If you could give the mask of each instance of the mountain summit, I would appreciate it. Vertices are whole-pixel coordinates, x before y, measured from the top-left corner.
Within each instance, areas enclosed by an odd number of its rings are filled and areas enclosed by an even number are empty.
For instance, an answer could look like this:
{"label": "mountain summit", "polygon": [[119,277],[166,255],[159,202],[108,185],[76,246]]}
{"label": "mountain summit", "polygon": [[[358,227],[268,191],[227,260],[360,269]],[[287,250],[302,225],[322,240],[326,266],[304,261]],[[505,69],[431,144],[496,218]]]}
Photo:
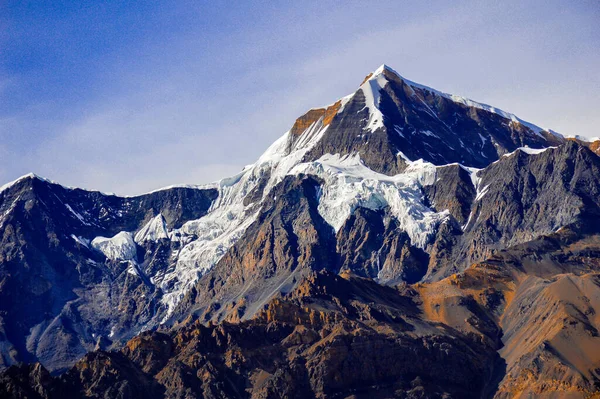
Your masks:
{"label": "mountain summit", "polygon": [[[205,186],[170,187],[133,198],[65,187],[31,174],[0,188],[0,367],[8,368],[0,377],[0,396],[17,397],[104,396],[135,397],[137,391],[146,397],[350,397],[518,397],[572,393],[574,397],[598,394],[600,355],[590,348],[599,347],[600,282],[600,159],[593,151],[599,147],[545,130],[498,109],[411,82],[384,65],[367,76],[356,91],[327,107],[307,111],[253,163],[236,175]],[[15,366],[23,362],[43,365]]]}
{"label": "mountain summit", "polygon": [[413,161],[420,159],[439,165],[457,163],[472,167],[485,167],[503,155],[520,147],[543,148],[565,142],[562,136],[540,128],[504,111],[462,97],[446,94],[405,79],[388,66],[383,65],[367,76],[356,92],[341,99],[325,109],[313,109],[298,119],[291,130],[292,146],[302,143],[313,143],[309,157],[314,160],[327,153],[344,155],[358,153],[369,169],[390,175],[400,173],[406,165],[405,159]]}

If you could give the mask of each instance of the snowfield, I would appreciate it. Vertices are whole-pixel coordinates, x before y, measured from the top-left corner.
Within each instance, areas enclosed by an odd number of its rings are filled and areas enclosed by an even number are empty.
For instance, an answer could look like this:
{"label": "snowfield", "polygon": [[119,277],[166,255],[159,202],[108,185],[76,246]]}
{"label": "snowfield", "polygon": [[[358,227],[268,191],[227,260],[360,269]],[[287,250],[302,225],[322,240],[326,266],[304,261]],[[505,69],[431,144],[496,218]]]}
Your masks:
{"label": "snowfield", "polygon": [[[181,228],[168,231],[163,216],[159,214],[134,234],[122,232],[111,238],[97,237],[91,243],[92,247],[102,252],[110,259],[131,260],[135,257],[135,243],[165,239],[179,242],[181,246],[178,252],[173,254],[169,269],[149,278],[163,291],[162,303],[167,309],[165,320],[201,276],[207,273],[241,237],[247,229],[257,218],[264,198],[270,195],[271,190],[288,175],[314,175],[324,182],[320,191],[318,210],[323,219],[337,232],[358,207],[376,210],[386,209],[398,222],[400,227],[407,232],[413,245],[425,249],[440,225],[449,217],[449,210],[436,212],[427,206],[421,189],[436,182],[437,169],[448,165],[436,166],[422,160],[412,160],[399,153],[407,165],[406,171],[394,176],[388,176],[375,172],[364,165],[358,154],[345,155],[327,154],[318,159],[307,162],[304,157],[321,139],[327,130],[322,117],[297,137],[289,131],[273,143],[254,164],[246,166],[239,174],[212,184],[192,187],[217,189],[219,194],[206,215],[199,219],[186,222]],[[386,85],[386,79],[383,73],[386,69],[395,72],[383,64],[359,87],[365,97],[370,116],[365,130],[372,131],[384,127],[383,115],[379,109],[380,90]],[[405,79],[410,88],[428,90],[457,102],[496,113],[512,121],[526,124],[537,134],[543,130],[501,110],[463,98],[442,93]],[[486,193],[486,188],[479,188],[478,169],[461,165],[469,173],[479,201]],[[261,198],[244,206],[244,198],[259,186],[264,187]],[[340,113],[352,98],[353,94],[341,99]],[[535,155],[545,151],[519,148],[528,154]],[[421,134],[436,135],[426,129]],[[402,136],[402,130],[396,127],[396,132]]]}
{"label": "snowfield", "polygon": [[134,260],[136,258],[137,250],[132,234],[129,232],[120,232],[111,238],[99,237],[94,238],[91,242],[91,246],[95,249],[103,253],[108,259],[124,261]]}

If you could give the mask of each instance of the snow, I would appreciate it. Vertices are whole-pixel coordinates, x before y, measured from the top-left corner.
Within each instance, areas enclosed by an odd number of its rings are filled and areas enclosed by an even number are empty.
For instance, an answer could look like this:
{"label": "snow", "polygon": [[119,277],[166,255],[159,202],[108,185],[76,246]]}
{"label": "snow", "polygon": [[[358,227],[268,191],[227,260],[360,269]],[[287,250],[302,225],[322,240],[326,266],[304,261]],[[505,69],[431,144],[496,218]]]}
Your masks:
{"label": "snow", "polygon": [[524,152],[529,155],[536,155],[544,152],[550,148],[557,148],[555,147],[550,147],[538,149],[535,149],[527,147],[519,147],[518,150]]}
{"label": "snow", "polygon": [[365,207],[374,210],[389,208],[390,212],[397,220],[401,229],[405,230],[411,239],[412,244],[424,249],[441,222],[449,216],[449,211],[434,212],[425,205],[421,186],[434,184],[437,167],[421,160],[410,163],[405,172],[392,177],[377,173],[366,167],[358,155],[342,156],[328,154],[313,162],[300,164],[289,173],[296,175],[301,173],[315,175],[324,180],[319,202],[318,211],[325,221],[338,231],[350,215],[359,207]]}
{"label": "snow", "polygon": [[115,193],[110,193],[102,192],[97,190],[74,187],[64,185],[52,180],[38,175],[34,173],[29,173],[22,176],[10,182],[0,186],[0,193],[1,193],[9,188],[22,181],[28,179],[35,179],[51,184],[56,185],[68,190],[75,190],[77,189],[90,192],[98,192],[106,196],[115,196]]}
{"label": "snow", "polygon": [[475,198],[475,202],[480,201],[487,193],[490,185],[488,184],[480,191],[478,190]]}
{"label": "snow", "polygon": [[[484,187],[482,191],[479,190],[481,181],[481,177],[478,176],[478,173],[483,169],[479,169],[471,167],[467,167],[460,165],[464,169],[469,172],[472,184],[476,191],[475,201],[479,201],[488,192],[489,186]],[[473,216],[475,209],[472,209],[466,222],[461,228],[464,232],[469,225]]]}
{"label": "snow", "polygon": [[83,217],[83,216],[74,210],[73,209],[69,204],[64,204],[67,209],[68,210],[81,222],[84,224],[89,226],[90,225]]}
{"label": "snow", "polygon": [[[577,140],[591,143],[596,141],[600,140],[600,137],[585,137],[578,135],[569,135],[567,136],[563,136],[566,138],[576,139]],[[556,134],[556,132],[550,131],[551,133]]]}
{"label": "snow", "polygon": [[387,83],[387,79],[383,74],[383,66],[374,72],[372,76],[363,83],[360,87],[365,97],[366,106],[364,107],[369,109],[369,120],[365,129],[373,132],[378,129],[384,127],[383,120],[384,119],[383,115],[379,109],[380,91],[384,88]]}
{"label": "snow", "polygon": [[33,178],[37,178],[36,174],[30,173],[29,173],[1,186],[0,187],[0,193],[1,193],[18,183],[26,179]]}
{"label": "snow", "polygon": [[244,206],[243,200],[263,179],[269,177],[263,192],[263,199],[273,187],[282,180],[293,167],[300,163],[305,154],[318,142],[327,129],[317,120],[299,137],[292,137],[289,131],[273,143],[254,164],[233,177],[221,180],[213,185],[219,191],[219,195],[205,216],[199,219],[187,222],[180,229],[176,229],[169,233],[169,237],[184,244],[174,260],[174,268],[163,276],[162,281],[154,279],[165,293],[161,301],[167,308],[166,320],[177,304],[198,279],[212,268],[240,238],[257,217],[260,210],[254,203]]}
{"label": "snow", "polygon": [[71,238],[76,242],[79,244],[89,248],[90,242],[91,241],[82,237],[76,236],[73,234],[71,234]]}
{"label": "snow", "polygon": [[[427,91],[442,97],[449,99],[454,102],[479,109],[496,114],[515,123],[518,123],[532,130],[538,136],[543,137],[541,132],[545,131],[550,133],[559,138],[563,138],[564,136],[552,130],[542,128],[529,122],[523,120],[513,114],[492,106],[474,101],[465,97],[441,92],[432,88],[409,80],[403,77],[393,69],[384,64],[374,71],[370,79],[361,86],[367,98],[367,94],[363,87],[368,83],[371,90],[368,97],[371,103],[367,102],[367,105],[372,116],[370,120],[370,127],[374,120],[379,120],[383,121],[383,117],[379,118],[380,112],[377,108],[379,98],[379,94],[374,92],[384,87],[387,81],[383,73],[386,70],[394,74],[412,88]],[[435,113],[423,101],[423,103],[435,117],[437,117]],[[583,140],[588,141],[588,139]]]}
{"label": "snow", "polygon": [[287,176],[308,173],[318,176],[325,182],[319,193],[319,212],[334,229],[338,229],[359,205],[379,210],[389,206],[391,212],[398,220],[401,227],[406,230],[416,246],[424,247],[439,223],[448,217],[448,211],[434,212],[424,205],[421,186],[435,182],[436,167],[421,160],[413,162],[407,159],[408,167],[403,174],[391,177],[377,173],[364,166],[358,155],[352,156],[327,155],[314,162],[302,163],[304,156],[321,138],[328,129],[318,120],[300,136],[292,137],[289,131],[272,144],[254,164],[245,168],[241,173],[213,184],[220,194],[204,217],[186,223],[180,228],[169,232],[170,240],[182,242],[182,249],[173,256],[173,268],[161,276],[152,276],[151,281],[160,286],[164,293],[162,300],[167,309],[165,320],[196,281],[213,267],[239,239],[257,218],[262,200],[255,204],[243,205],[243,200],[263,179],[268,178],[262,197],[268,196],[272,188]]}
{"label": "snow", "polygon": [[468,218],[466,222],[462,227],[461,225],[461,230],[463,231],[467,230],[466,229],[469,225],[471,221],[473,215],[473,211],[471,211]]}
{"label": "snow", "polygon": [[[491,113],[496,114],[515,123],[520,124],[532,130],[537,136],[543,137],[541,133],[543,131],[548,131],[548,129],[545,129],[531,123],[525,121],[521,119],[515,115],[507,112],[495,107],[485,104],[476,102],[467,98],[460,96],[437,92],[437,93],[457,103],[483,110]],[[555,131],[554,135],[558,135]],[[433,91],[433,88],[428,90]]]}
{"label": "snow", "polygon": [[264,164],[270,162],[277,162],[285,156],[286,152],[287,145],[290,138],[289,132],[288,132],[279,138],[272,144],[268,147],[266,151],[262,154],[254,165],[252,165],[252,168],[256,167],[257,164]]}
{"label": "snow", "polygon": [[67,186],[62,185],[56,182],[46,178],[40,176],[33,173],[29,173],[22,176],[10,182],[0,186],[0,193],[8,189],[18,183],[24,180],[31,179],[35,179],[46,182],[51,184],[58,185],[66,189],[71,190],[75,189],[75,188]]}
{"label": "snow", "polygon": [[403,152],[399,151],[396,155],[396,156],[400,156],[403,160],[410,164],[411,163],[412,163],[411,159],[408,158]]}
{"label": "snow", "polygon": [[149,241],[157,241],[161,239],[169,239],[166,222],[162,214],[159,214],[153,218],[141,229],[137,232],[134,238],[134,241],[139,244]]}
{"label": "snow", "polygon": [[524,152],[525,153],[529,155],[537,155],[542,153],[548,150],[549,149],[555,149],[558,147],[548,147],[537,149],[526,147],[520,147],[514,151],[503,155],[503,157],[508,157],[514,154],[518,151]]}
{"label": "snow", "polygon": [[478,173],[483,169],[480,169],[472,167],[468,167],[461,165],[460,166],[460,167],[467,171],[469,174],[473,187],[477,190],[479,186],[480,180],[481,182],[481,177],[478,176]]}
{"label": "snow", "polygon": [[[122,198],[133,198],[146,195],[179,188],[203,190],[216,188],[216,183],[210,183],[206,184],[201,184],[197,185],[191,184],[176,184],[163,187],[138,195],[128,196],[122,196]],[[110,195],[115,195],[113,194],[107,194]]]}
{"label": "snow", "polygon": [[[344,156],[328,154],[312,162],[304,162],[304,157],[327,132],[321,118],[310,126],[299,136],[293,136],[288,131],[272,144],[254,164],[247,166],[237,175],[206,185],[181,185],[162,188],[151,193],[176,187],[196,189],[216,189],[219,194],[204,217],[186,222],[182,227],[168,232],[163,215],[158,214],[134,234],[122,231],[111,238],[97,237],[88,244],[110,259],[130,262],[128,273],[139,274],[135,261],[137,252],[136,243],[168,239],[180,243],[180,249],[172,254],[170,268],[149,278],[163,291],[162,304],[167,309],[165,320],[169,317],[179,302],[200,277],[208,272],[240,238],[257,218],[263,200],[280,181],[288,175],[309,174],[319,177],[323,182],[318,194],[318,213],[337,231],[359,206],[375,210],[387,209],[409,236],[413,245],[425,248],[440,224],[450,216],[447,210],[435,212],[425,204],[422,187],[435,183],[437,171],[440,167],[421,160],[411,160],[402,153],[398,153],[407,163],[406,171],[395,176],[388,176],[374,172],[363,164],[358,154]],[[395,71],[383,64],[360,87],[365,97],[369,118],[365,130],[372,131],[383,127],[383,115],[379,109],[380,91],[388,83],[383,70]],[[468,171],[479,200],[485,194],[489,186],[480,191],[479,169],[459,165]],[[251,192],[267,178],[262,198],[253,204],[244,205],[243,200]],[[445,94],[403,79],[410,87],[425,89],[459,102],[471,102],[460,97]],[[340,112],[355,95],[351,94],[342,99]],[[472,101],[470,106],[485,107],[492,112],[504,112]],[[84,223],[82,216],[65,203],[68,210]],[[80,237],[71,236],[76,242],[87,242]],[[402,127],[395,127],[395,131],[402,136]],[[15,183],[16,181],[0,188],[0,192]],[[425,130],[422,134],[435,136],[431,131]]]}
{"label": "snow", "polygon": [[135,260],[137,255],[137,248],[131,233],[122,231],[111,238],[101,237],[101,236],[94,238],[91,242],[91,246],[95,249],[103,253],[108,259],[124,261]]}
{"label": "snow", "polygon": [[141,275],[141,274],[136,263],[132,261],[128,261],[129,267],[128,265],[127,272],[127,273],[132,275],[140,277]]}
{"label": "snow", "polygon": [[6,218],[9,214],[13,212],[17,205],[21,197],[20,193],[12,202],[8,209],[4,212],[0,218],[0,227],[3,227],[6,220]]}
{"label": "snow", "polygon": [[[339,113],[343,110],[345,106],[353,97],[355,93],[352,93],[339,99],[340,103],[340,107],[337,113]],[[313,108],[310,110],[325,109],[329,108],[333,106],[338,102],[336,101],[334,102],[329,104],[322,107],[319,107]],[[250,165],[248,166],[252,166],[254,165]]]}
{"label": "snow", "polygon": [[341,101],[340,108],[338,111],[338,113],[342,112],[344,109],[346,105],[353,97],[355,93],[351,93],[353,94],[350,94],[341,98],[340,101]]}
{"label": "snow", "polygon": [[425,135],[437,138],[439,138],[439,136],[438,136],[429,130],[423,130],[425,131],[420,131],[420,133]]}
{"label": "snow", "polygon": [[405,137],[403,133],[403,128],[397,125],[394,125],[394,129],[397,134],[402,137],[405,138]]}
{"label": "snow", "polygon": [[[1,186],[0,187],[0,193],[20,182],[27,179],[37,179],[44,182],[60,186],[68,190],[77,190],[75,189],[91,192],[97,192],[105,196],[116,196],[116,194],[111,192],[105,192],[93,189],[67,186],[47,178],[38,175],[34,173],[29,173]],[[171,185],[154,190],[138,195],[131,195],[119,196],[122,198],[132,198],[144,195],[150,194],[175,188],[204,189],[214,188],[214,183],[208,183],[210,184],[195,185],[185,184]]]}
{"label": "snow", "polygon": [[[481,177],[478,176],[478,174],[482,169],[467,167],[460,165],[461,167],[469,172],[472,183],[476,191],[475,201],[479,201],[488,193],[490,185],[489,184],[484,187],[480,190]],[[518,149],[510,153],[504,154],[503,157],[508,157],[514,154],[518,151],[524,152],[529,155],[537,155],[542,153],[550,149],[554,149],[558,147],[548,147],[539,149],[535,149],[527,147],[519,147]],[[472,211],[467,221],[462,227],[463,232],[467,228],[470,222],[473,215]],[[495,161],[494,164],[500,161]]]}
{"label": "snow", "polygon": [[481,142],[482,140],[482,147],[484,147],[486,142],[487,142],[488,139],[479,133],[477,134],[479,135]]}

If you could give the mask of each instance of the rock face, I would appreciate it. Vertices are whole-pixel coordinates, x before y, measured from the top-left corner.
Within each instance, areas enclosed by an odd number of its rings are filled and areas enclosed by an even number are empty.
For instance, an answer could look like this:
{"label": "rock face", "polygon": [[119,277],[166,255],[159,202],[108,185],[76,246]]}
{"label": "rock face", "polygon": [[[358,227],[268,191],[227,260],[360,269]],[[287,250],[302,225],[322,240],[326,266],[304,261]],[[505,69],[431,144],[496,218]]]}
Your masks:
{"label": "rock face", "polygon": [[[369,280],[350,276],[343,277],[325,271],[310,273],[289,293],[280,299],[274,299],[254,319],[238,324],[223,323],[207,326],[196,323],[168,335],[160,333],[146,333],[133,339],[119,352],[89,354],[63,376],[44,380],[36,389],[51,398],[54,392],[68,392],[72,396],[97,395],[108,397],[117,391],[129,398],[139,394],[128,391],[128,384],[140,384],[142,390],[157,383],[155,394],[161,397],[326,397],[376,394],[409,397],[478,397],[489,369],[486,358],[495,354],[493,348],[476,338],[436,326],[423,320],[411,298],[392,288],[384,288]],[[24,388],[29,384],[15,381],[10,393]],[[16,368],[9,371],[26,378],[29,370]],[[90,388],[90,382],[100,375],[106,376],[101,383]],[[104,394],[106,387],[114,392]]]}
{"label": "rock face", "polygon": [[445,94],[407,80],[388,67],[384,65],[367,78],[356,93],[346,100],[341,111],[334,116],[329,127],[321,139],[308,153],[307,158],[316,159],[325,154],[350,154],[359,153],[364,163],[372,170],[390,175],[403,171],[405,162],[400,153],[411,160],[422,159],[437,165],[443,165],[456,162],[478,168],[485,167],[503,155],[525,146],[540,148],[562,143],[563,139],[539,128],[521,121],[513,115],[497,111],[491,107],[459,97]]}
{"label": "rock face", "polygon": [[327,107],[308,111],[254,163],[235,176],[207,186],[172,188],[129,198],[67,188],[30,175],[0,189],[0,369],[0,397],[182,397],[452,398],[589,397],[600,394],[600,343],[598,336],[600,304],[600,160],[595,143],[567,139],[489,106],[419,85],[383,66],[366,78],[357,91]]}
{"label": "rock face", "polygon": [[203,320],[213,319],[218,321],[227,316],[238,318],[246,314],[250,315],[261,309],[274,293],[293,287],[299,277],[311,270],[319,270],[325,268],[333,268],[335,256],[335,241],[332,229],[324,221],[317,211],[317,198],[318,182],[311,177],[295,179],[291,177],[285,179],[272,191],[273,199],[267,200],[256,221],[249,227],[241,238],[210,272],[203,277],[180,305],[174,319],[181,319],[191,312],[200,314]]}
{"label": "rock face", "polygon": [[441,206],[456,210],[451,213],[468,220],[462,225],[461,231],[453,231],[442,239],[450,241],[444,245],[445,254],[434,253],[428,276],[429,280],[460,270],[470,263],[487,258],[499,249],[530,241],[542,235],[551,233],[573,222],[596,220],[600,214],[600,181],[597,177],[600,172],[600,158],[584,147],[569,141],[566,145],[537,154],[528,154],[520,150],[507,156],[476,173],[477,184],[475,192],[455,187],[454,179],[438,180],[439,185],[450,182],[443,186],[451,194],[428,188],[433,207]]}
{"label": "rock face", "polygon": [[292,290],[273,299],[250,320],[234,323],[204,324],[197,321],[170,332],[146,332],[132,339],[120,351],[90,353],[61,377],[50,377],[42,366],[13,366],[0,377],[0,394],[7,397],[113,397],[215,397],[397,397],[401,398],[536,397],[589,397],[598,392],[599,345],[597,312],[600,287],[600,235],[597,230],[574,225],[548,236],[500,252],[485,262],[474,264],[465,271],[434,283],[388,287],[348,272],[338,274],[325,270],[307,273]]}
{"label": "rock face", "polygon": [[[132,198],[120,198],[99,193],[67,188],[32,176],[22,179],[0,193],[2,236],[0,246],[0,365],[5,366],[21,361],[41,361],[52,370],[64,369],[96,346],[109,347],[112,341],[128,338],[153,319],[152,308],[160,298],[160,291],[150,279],[158,274],[167,264],[158,262],[157,258],[169,256],[178,246],[163,240],[135,243],[127,231],[134,231],[143,226],[158,213],[171,228],[182,226],[185,221],[203,216],[216,196],[216,190],[172,189]],[[105,253],[95,249],[92,237],[116,237],[110,242],[99,242],[96,248],[105,249]]]}

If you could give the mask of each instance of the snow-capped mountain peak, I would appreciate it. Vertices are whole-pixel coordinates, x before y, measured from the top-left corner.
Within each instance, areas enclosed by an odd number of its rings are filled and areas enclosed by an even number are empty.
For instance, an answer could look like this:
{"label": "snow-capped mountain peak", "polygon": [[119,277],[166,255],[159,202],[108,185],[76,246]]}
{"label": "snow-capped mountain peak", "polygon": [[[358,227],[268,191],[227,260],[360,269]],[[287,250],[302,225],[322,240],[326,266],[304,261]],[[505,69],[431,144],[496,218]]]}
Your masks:
{"label": "snow-capped mountain peak", "polygon": [[83,237],[92,241],[92,246],[110,259],[128,259],[134,257],[133,247],[161,241],[177,243],[180,248],[172,256],[169,270],[148,277],[164,292],[161,301],[167,310],[162,316],[168,317],[196,281],[213,268],[256,220],[274,188],[288,176],[313,175],[322,182],[317,212],[337,232],[358,207],[379,211],[387,209],[417,248],[425,248],[438,227],[448,216],[447,212],[432,210],[421,196],[422,186],[433,184],[438,168],[456,162],[467,167],[482,168],[520,147],[544,148],[554,144],[543,137],[510,124],[513,120],[478,103],[462,100],[407,80],[387,65],[383,65],[367,76],[354,94],[343,97],[327,107],[312,109],[297,119],[290,130],[272,144],[258,160],[237,175],[207,186],[193,186],[195,190],[211,189],[219,193],[205,216],[187,221],[176,228],[168,227],[164,216],[158,212],[134,231],[122,232],[110,238]]}
{"label": "snow-capped mountain peak", "polygon": [[[552,233],[576,220],[588,198],[596,198],[599,160],[578,141],[572,142],[523,122],[512,114],[409,81],[384,64],[368,75],[355,92],[325,107],[311,109],[301,117],[253,163],[236,175],[208,185],[164,188],[137,197],[121,197],[60,186],[31,174],[0,188],[0,225],[4,233],[5,251],[0,254],[10,267],[27,262],[27,273],[6,273],[16,290],[28,290],[39,302],[14,300],[16,312],[9,317],[23,326],[20,334],[27,339],[26,351],[55,367],[63,367],[62,358],[54,358],[45,348],[66,342],[64,334],[70,334],[65,352],[75,357],[94,347],[101,336],[114,343],[162,323],[177,322],[188,316],[218,320],[227,317],[248,318],[262,310],[272,297],[290,292],[304,273],[325,269],[336,273],[347,270],[382,284],[411,283],[444,277],[500,247],[532,239],[534,232]],[[23,321],[21,314],[52,315]],[[0,300],[7,303],[18,296],[8,291]],[[13,353],[12,347],[0,345],[0,355]],[[26,284],[30,276],[43,276],[34,285]],[[61,329],[61,323],[77,325],[77,329]],[[588,187],[584,202],[579,191]],[[589,208],[597,215],[600,204]],[[79,289],[84,285],[92,295]]]}

